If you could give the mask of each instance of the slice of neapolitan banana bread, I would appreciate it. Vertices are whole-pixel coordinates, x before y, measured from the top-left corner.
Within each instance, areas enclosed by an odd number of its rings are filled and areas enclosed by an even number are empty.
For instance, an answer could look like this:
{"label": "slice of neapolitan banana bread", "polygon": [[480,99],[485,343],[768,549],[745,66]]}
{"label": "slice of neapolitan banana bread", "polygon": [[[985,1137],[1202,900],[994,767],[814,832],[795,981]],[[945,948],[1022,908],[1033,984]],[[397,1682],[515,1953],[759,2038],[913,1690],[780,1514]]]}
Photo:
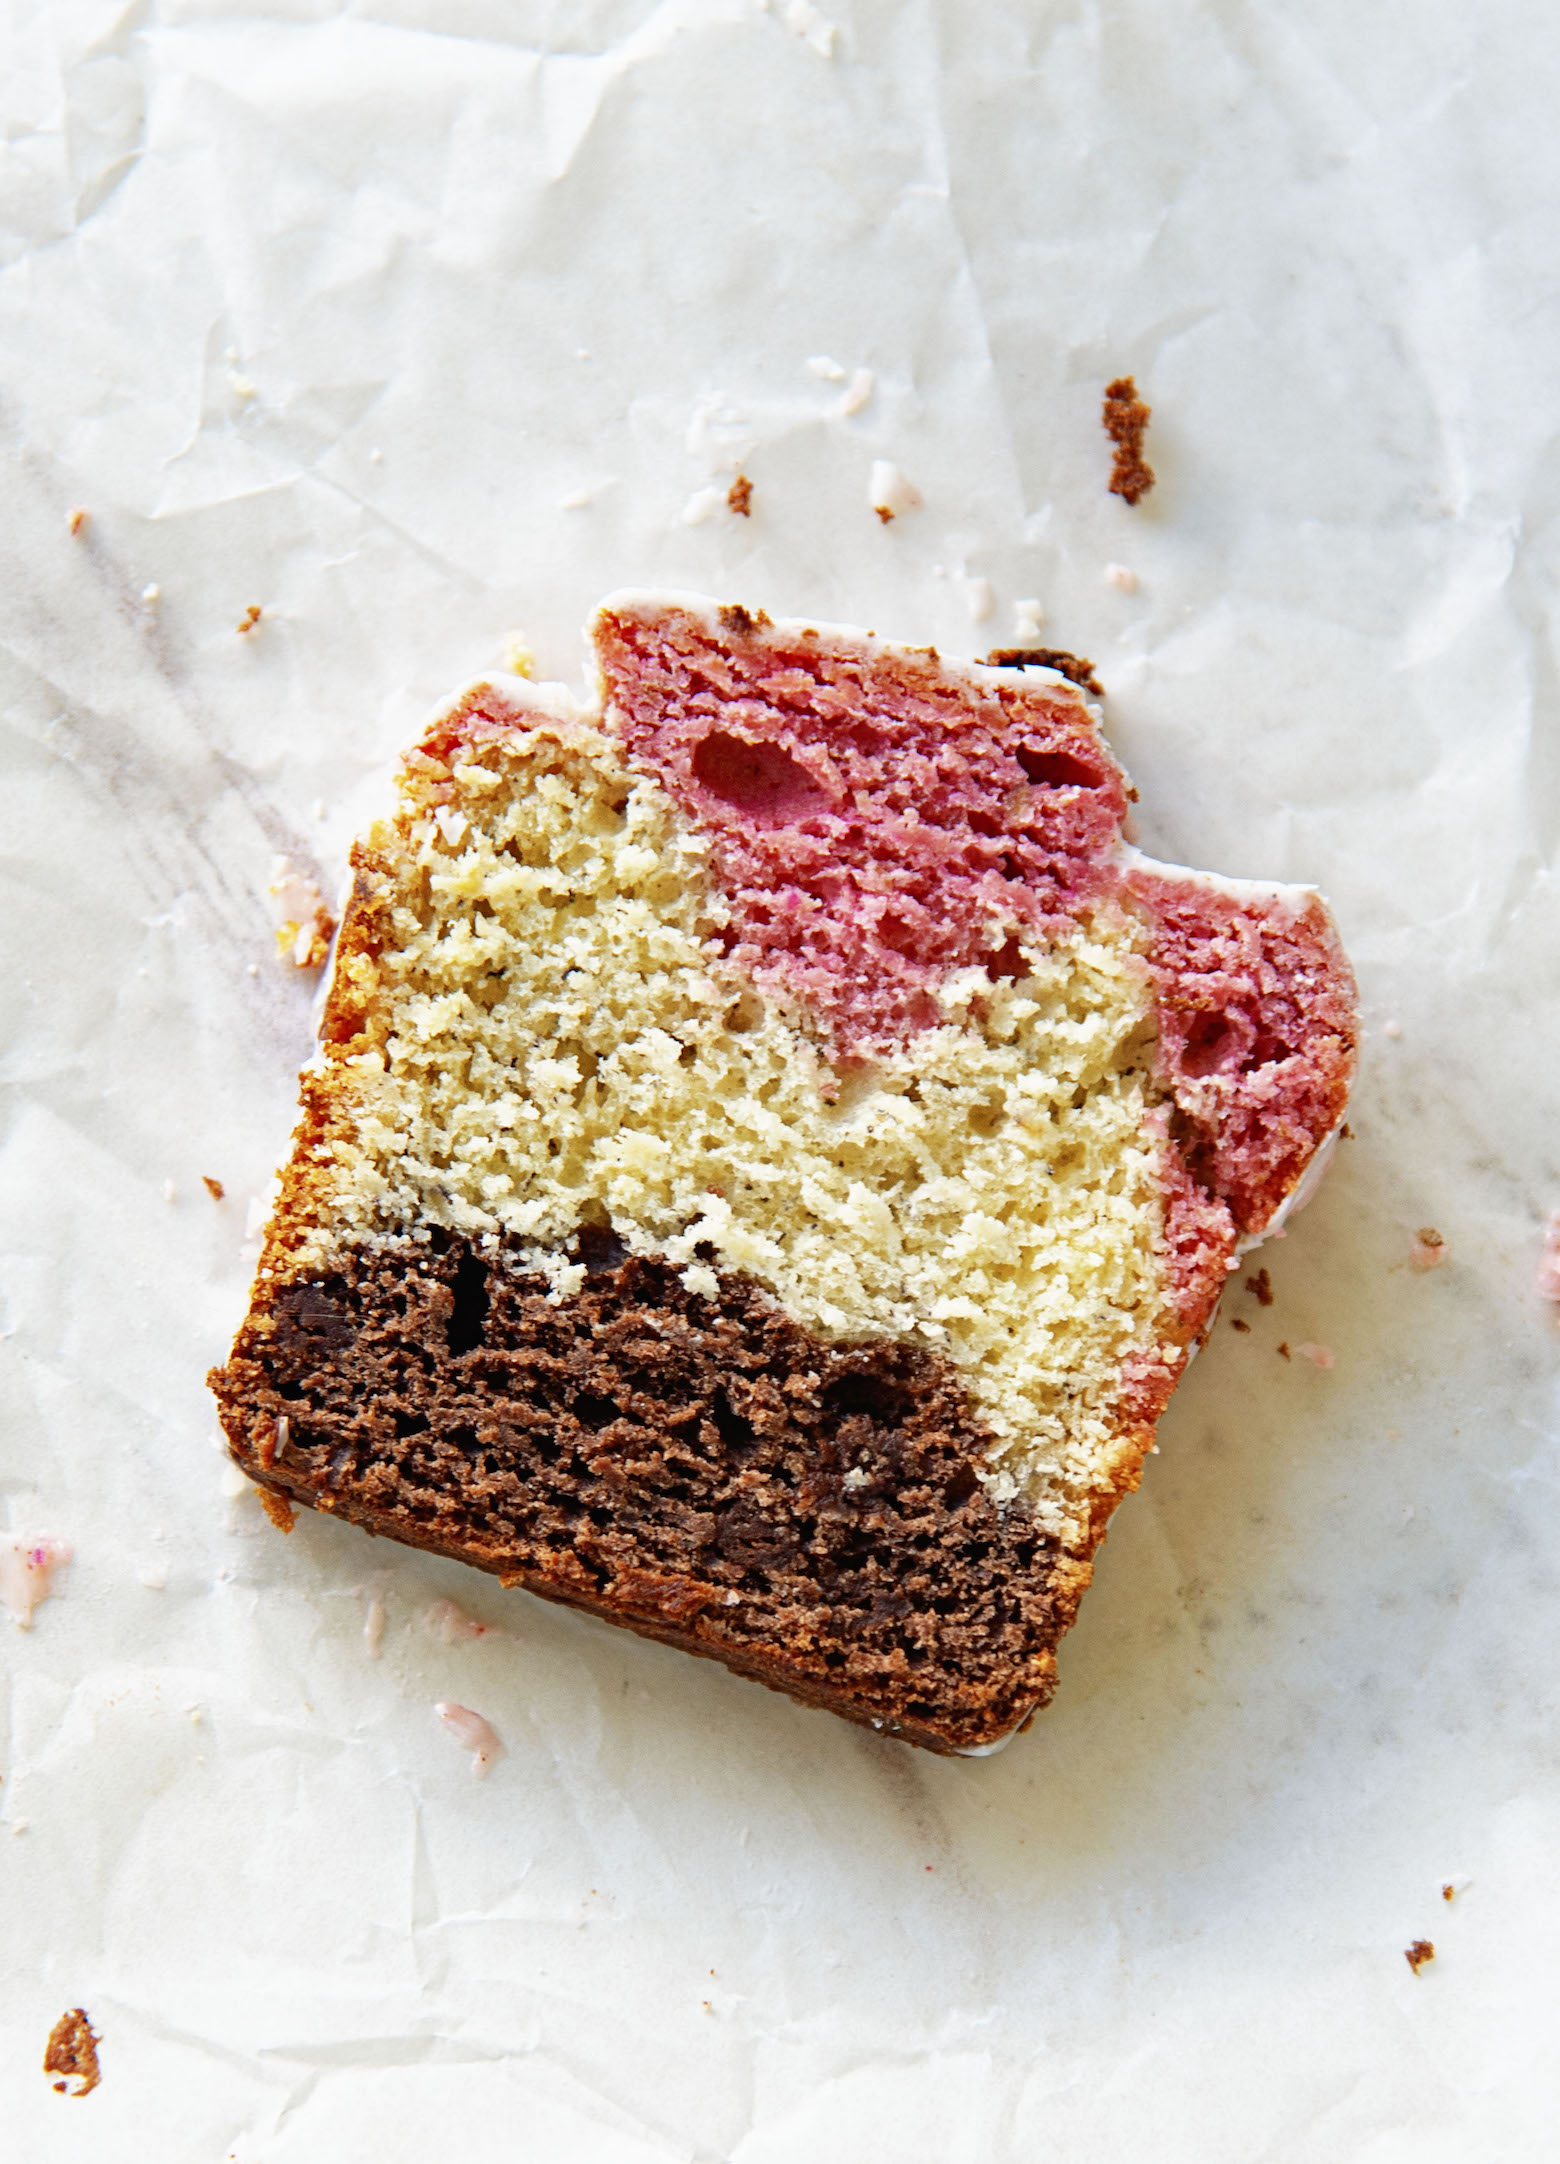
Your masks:
{"label": "slice of neapolitan banana bread", "polygon": [[1149,863],[1120,838],[1129,791],[1084,694],[1058,674],[981,665],[688,598],[628,594],[596,615],[597,701],[511,677],[479,683],[438,718],[405,762],[399,811],[354,849],[354,881],[298,1127],[245,1324],[214,1386],[234,1458],[264,1488],[700,1653],[810,1702],[940,1752],[990,1749],[1043,1704],[1109,1514],[1137,1481],[1159,1417],[1242,1250],[1275,1224],[1341,1120],[1354,1065],[1354,982],[1324,905],[1312,890],[1230,882]]}

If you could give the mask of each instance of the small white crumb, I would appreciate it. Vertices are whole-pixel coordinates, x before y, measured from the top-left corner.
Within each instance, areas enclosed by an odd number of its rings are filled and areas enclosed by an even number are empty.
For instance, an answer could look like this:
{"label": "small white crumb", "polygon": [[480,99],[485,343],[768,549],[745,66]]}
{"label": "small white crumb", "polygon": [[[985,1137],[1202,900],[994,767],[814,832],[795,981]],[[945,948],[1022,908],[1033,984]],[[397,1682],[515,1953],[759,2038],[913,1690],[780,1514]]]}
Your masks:
{"label": "small white crumb", "polygon": [[177,1191],[172,1180],[166,1180],[163,1184],[161,1192],[165,1204],[173,1205],[177,1200]]}
{"label": "small white crumb", "polygon": [[379,463],[383,460],[383,452],[380,447],[374,446],[369,449],[368,455],[370,462]]}
{"label": "small white crumb", "polygon": [[991,581],[983,577],[965,578],[963,584],[966,604],[971,621],[978,624],[989,619],[995,608],[995,592]]}
{"label": "small white crumb", "polygon": [[740,1605],[740,1594],[734,1590],[728,1590],[723,1597],[723,1604],[729,1607]]}
{"label": "small white crumb", "polygon": [[1046,621],[1045,612],[1040,602],[1034,598],[1025,598],[1014,601],[1013,626],[1015,639],[1020,643],[1036,639]]}
{"label": "small white crumb", "polygon": [[1544,1251],[1538,1267],[1537,1284],[1541,1297],[1560,1304],[1560,1210],[1551,1215],[1544,1233]]}
{"label": "small white crumb", "polygon": [[1434,1227],[1419,1227],[1414,1246],[1409,1256],[1410,1267],[1418,1272],[1426,1272],[1441,1267],[1449,1260],[1449,1249],[1445,1240]]}
{"label": "small white crumb", "polygon": [[258,977],[259,973],[259,964],[256,962],[250,962],[247,966],[247,974],[251,977]]}
{"label": "small white crumb", "polygon": [[577,489],[567,494],[559,499],[559,508],[565,510],[576,510],[589,507],[593,500],[591,493],[588,489]]}
{"label": "small white crumb", "polygon": [[310,815],[317,821],[324,821],[327,815],[327,808],[323,798],[316,798],[310,805]]}
{"label": "small white crumb", "polygon": [[1298,1356],[1308,1361],[1322,1371],[1331,1370],[1335,1364],[1335,1354],[1326,1344],[1312,1341],[1296,1343],[1294,1350]]}
{"label": "small white crumb", "polygon": [[300,925],[289,951],[295,966],[301,969],[308,968],[316,937],[316,928],[312,921]]}
{"label": "small white crumb", "polygon": [[432,1604],[427,1613],[426,1619],[428,1626],[439,1634],[447,1645],[475,1639],[491,1634],[492,1627],[471,1616],[450,1599],[444,1598]]}
{"label": "small white crumb", "polygon": [[446,845],[453,848],[460,844],[468,831],[468,821],[462,812],[448,805],[439,805],[434,812],[434,820]]}
{"label": "small white crumb", "polygon": [[1139,582],[1137,573],[1128,567],[1119,563],[1112,562],[1105,566],[1103,575],[1106,583],[1126,594],[1133,594],[1138,590]]}
{"label": "small white crumb", "polygon": [[708,486],[693,493],[684,505],[681,515],[681,523],[691,526],[704,523],[718,512],[726,502],[727,492],[713,486]]}
{"label": "small white crumb", "polygon": [[457,1741],[472,1753],[472,1773],[477,1778],[485,1777],[493,1765],[505,1752],[504,1744],[490,1724],[474,1710],[453,1702],[441,1701],[435,1704],[434,1711]]}
{"label": "small white crumb", "polygon": [[864,1467],[852,1467],[844,1476],[842,1483],[843,1488],[849,1491],[855,1491],[869,1484],[871,1475]]}
{"label": "small white crumb", "polygon": [[694,1262],[680,1273],[680,1282],[690,1294],[711,1298],[717,1297],[720,1290],[719,1280],[715,1272],[706,1264]]}
{"label": "small white crumb", "polygon": [[235,398],[246,403],[253,400],[257,395],[257,387],[251,379],[236,370],[230,369],[228,376],[229,387]]}
{"label": "small white crumb", "polygon": [[157,1563],[143,1568],[138,1574],[139,1582],[145,1589],[158,1591],[165,1590],[168,1583],[168,1572],[165,1564]]}
{"label": "small white crumb", "polygon": [[251,1484],[242,1469],[232,1462],[228,1462],[223,1467],[220,1480],[221,1493],[228,1499],[237,1499],[248,1491]]}
{"label": "small white crumb", "polygon": [[515,632],[503,642],[502,657],[504,666],[510,673],[525,679],[534,679],[537,660],[524,633]]}
{"label": "small white crumb", "polygon": [[922,497],[895,463],[878,459],[872,463],[869,482],[869,504],[883,523],[921,507]]}
{"label": "small white crumb", "polygon": [[1389,1019],[1382,1024],[1381,1032],[1384,1037],[1394,1040],[1399,1039],[1402,1034],[1401,1024],[1396,1019]]}
{"label": "small white crumb", "polygon": [[874,395],[875,387],[875,374],[870,368],[861,367],[855,371],[840,401],[838,410],[842,417],[852,417],[864,409]]}
{"label": "small white crumb", "polygon": [[800,37],[823,58],[830,58],[834,55],[839,31],[810,0],[781,0],[780,15],[786,26]]}
{"label": "small white crumb", "polygon": [[0,1544],[0,1601],[21,1629],[31,1629],[35,1608],[55,1594],[55,1576],[71,1562],[73,1553],[69,1544],[50,1535],[15,1536]]}
{"label": "small white crumb", "polygon": [[384,1600],[376,1595],[368,1603],[363,1628],[363,1641],[368,1658],[380,1659],[386,1620],[386,1612]]}
{"label": "small white crumb", "polygon": [[590,349],[583,347],[574,349],[574,359],[581,361],[588,361],[592,357]]}
{"label": "small white crumb", "polygon": [[821,380],[833,382],[845,382],[847,377],[846,369],[827,355],[815,355],[806,360],[805,367],[810,373]]}
{"label": "small white crumb", "polygon": [[161,599],[161,586],[155,582],[151,582],[142,588],[140,597],[143,604],[149,607],[154,607]]}

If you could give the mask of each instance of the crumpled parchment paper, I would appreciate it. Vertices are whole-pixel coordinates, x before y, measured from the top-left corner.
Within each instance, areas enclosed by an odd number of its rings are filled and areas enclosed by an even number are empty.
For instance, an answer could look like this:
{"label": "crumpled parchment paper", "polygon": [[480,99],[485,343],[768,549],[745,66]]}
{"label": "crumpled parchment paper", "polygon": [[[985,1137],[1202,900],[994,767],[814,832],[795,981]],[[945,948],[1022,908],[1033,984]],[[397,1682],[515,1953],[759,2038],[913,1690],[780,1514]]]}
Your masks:
{"label": "crumpled parchment paper", "polygon": [[[1560,518],[1560,43],[1519,0],[1384,9],[1239,0],[268,0],[20,0],[0,70],[0,379],[6,1112],[0,1151],[0,1541],[50,1534],[75,1550],[26,1634],[0,1616],[0,2148],[19,2159],[296,2164],[502,2156],[585,2164],[992,2164],[1054,2158],[1447,2164],[1550,2156],[1556,2108],[1556,1316],[1534,1284],[1560,1176],[1555,1134]],[[279,858],[327,893],[426,708],[524,633],[545,672],[575,679],[591,603],[626,582],[678,585],[978,653],[1028,627],[1095,660],[1156,855],[1325,889],[1359,966],[1368,1028],[1352,1133],[1319,1199],[1267,1251],[1272,1307],[1237,1286],[1103,1555],[1051,1712],[991,1762],[936,1763],[663,1650],[306,1514],[287,1540],[226,1480],[203,1378],[240,1316],[267,1181],[286,1144],[315,980],[277,955],[265,896]],[[1101,387],[1126,371],[1151,403],[1156,490],[1135,512],[1107,494]],[[78,2005],[101,2034],[102,2087],[77,2101],[40,2071],[50,2027]],[[474,1708],[506,1748],[480,1783],[435,1703]]]}

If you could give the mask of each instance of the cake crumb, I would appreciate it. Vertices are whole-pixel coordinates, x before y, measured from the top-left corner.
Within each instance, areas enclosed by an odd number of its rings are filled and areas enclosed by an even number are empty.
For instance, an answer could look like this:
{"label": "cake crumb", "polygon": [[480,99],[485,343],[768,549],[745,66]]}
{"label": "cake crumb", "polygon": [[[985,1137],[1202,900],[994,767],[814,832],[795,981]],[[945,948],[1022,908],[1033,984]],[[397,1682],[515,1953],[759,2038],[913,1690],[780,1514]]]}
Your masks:
{"label": "cake crumb", "polygon": [[1046,619],[1043,606],[1037,598],[1020,598],[1013,603],[1014,638],[1020,644],[1031,644],[1036,641]]}
{"label": "cake crumb", "polygon": [[983,576],[964,580],[965,601],[972,622],[977,624],[986,620],[992,615],[995,607],[995,592],[991,581]]}
{"label": "cake crumb", "polygon": [[1537,1282],[1540,1295],[1548,1301],[1560,1303],[1560,1211],[1552,1212],[1544,1233],[1544,1251],[1538,1267]]}
{"label": "cake crumb", "polygon": [[1268,1270],[1263,1266],[1252,1276],[1247,1277],[1244,1282],[1246,1290],[1256,1298],[1260,1306],[1266,1308],[1274,1305],[1274,1295]]}
{"label": "cake crumb", "polygon": [[869,505],[885,525],[897,517],[921,507],[922,497],[896,464],[885,460],[875,460],[871,467],[869,481]]}
{"label": "cake crumb", "polygon": [[202,1175],[202,1183],[213,1200],[220,1202],[225,1199],[225,1187],[219,1179],[209,1175]]}
{"label": "cake crumb", "polygon": [[161,587],[155,582],[150,582],[142,588],[140,597],[143,604],[150,608],[155,607],[161,599]]}
{"label": "cake crumb", "polygon": [[1410,1265],[1414,1270],[1422,1272],[1432,1270],[1444,1264],[1448,1258],[1447,1245],[1442,1235],[1434,1227],[1424,1226],[1418,1229],[1415,1246],[1410,1255]]}
{"label": "cake crumb", "polygon": [[1143,456],[1144,437],[1152,411],[1139,397],[1132,376],[1117,377],[1105,389],[1102,416],[1103,427],[1116,447],[1108,490],[1122,498],[1134,507],[1154,485],[1156,475]]}
{"label": "cake crumb", "polygon": [[368,1657],[376,1660],[380,1658],[386,1621],[386,1610],[383,1598],[375,1594],[368,1603],[363,1626],[363,1642]]}
{"label": "cake crumb", "polygon": [[1243,1334],[1250,1334],[1251,1326],[1241,1318],[1231,1318],[1231,1329]]}
{"label": "cake crumb", "polygon": [[1424,1966],[1435,1958],[1435,1947],[1428,1939],[1416,1939],[1405,1951],[1405,1959],[1417,1977]]}
{"label": "cake crumb", "polygon": [[727,492],[726,500],[727,508],[734,514],[745,518],[751,516],[753,485],[750,479],[743,473],[739,472]]}
{"label": "cake crumb", "polygon": [[485,1778],[498,1758],[505,1754],[505,1746],[493,1727],[480,1715],[471,1709],[454,1702],[440,1701],[435,1704],[434,1711],[457,1741],[472,1753],[471,1770],[475,1778]]}
{"label": "cake crumb", "polygon": [[1396,1019],[1389,1019],[1382,1024],[1381,1034],[1391,1040],[1401,1039],[1402,1033],[1401,1025]]}
{"label": "cake crumb", "polygon": [[71,1545],[47,1534],[12,1538],[0,1547],[0,1601],[20,1629],[31,1629],[35,1609],[55,1593],[54,1577],[74,1559]]}
{"label": "cake crumb", "polygon": [[1105,583],[1125,594],[1131,595],[1138,591],[1139,581],[1137,573],[1123,564],[1112,562],[1105,566],[1103,575]]}
{"label": "cake crumb", "polygon": [[443,1598],[431,1605],[426,1618],[429,1627],[437,1632],[446,1644],[475,1639],[490,1634],[492,1627],[470,1615],[449,1598]]}
{"label": "cake crumb", "polygon": [[821,380],[842,383],[847,380],[847,370],[830,356],[816,355],[808,358],[804,365],[809,373]]}
{"label": "cake crumb", "polygon": [[262,1508],[273,1526],[282,1534],[290,1534],[296,1524],[296,1514],[289,1498],[268,1488],[258,1487],[257,1491]]}
{"label": "cake crumb", "polygon": [[682,524],[693,525],[705,523],[721,506],[725,499],[717,486],[708,486],[695,492],[685,503],[681,516]]}
{"label": "cake crumb", "polygon": [[861,366],[854,372],[839,404],[839,412],[842,417],[852,417],[864,409],[873,396],[875,388],[875,377],[872,370]]}
{"label": "cake crumb", "polygon": [[71,510],[68,517],[68,531],[74,537],[81,533],[88,521],[89,514],[84,508],[76,507]]}
{"label": "cake crumb", "polygon": [[1291,1350],[1287,1341],[1280,1341],[1276,1349],[1280,1356],[1289,1361],[1292,1357]]}
{"label": "cake crumb", "polygon": [[244,616],[236,628],[238,635],[247,635],[257,627],[261,620],[263,611],[260,605],[252,604],[246,608]]}
{"label": "cake crumb", "polygon": [[100,2038],[93,2029],[85,2011],[78,2007],[64,2013],[50,2031],[42,2067],[46,2074],[59,2077],[52,2082],[57,2093],[84,2097],[99,2085],[101,2078],[97,2049]]}
{"label": "cake crumb", "polygon": [[1323,1343],[1312,1341],[1306,1341],[1298,1344],[1295,1348],[1297,1354],[1322,1371],[1329,1371],[1335,1366],[1335,1356],[1331,1348]]}

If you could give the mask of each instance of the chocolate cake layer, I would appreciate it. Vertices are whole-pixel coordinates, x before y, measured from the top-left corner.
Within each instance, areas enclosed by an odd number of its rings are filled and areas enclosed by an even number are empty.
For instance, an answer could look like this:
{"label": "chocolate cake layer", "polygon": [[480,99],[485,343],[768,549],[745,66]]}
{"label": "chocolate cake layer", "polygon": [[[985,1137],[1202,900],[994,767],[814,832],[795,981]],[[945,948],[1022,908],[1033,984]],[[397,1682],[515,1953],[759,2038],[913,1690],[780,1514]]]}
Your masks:
{"label": "chocolate cake layer", "polygon": [[972,1751],[1004,1737],[1052,1692],[1055,1642],[1070,1624],[1090,1568],[1046,1536],[1027,1509],[994,1503],[976,1475],[989,1445],[950,1361],[891,1340],[830,1344],[801,1327],[749,1279],[721,1272],[715,1296],[690,1292],[672,1266],[624,1254],[609,1230],[581,1232],[582,1290],[563,1299],[498,1246],[451,1235],[361,1245],[336,1269],[258,1295],[227,1366],[211,1376],[234,1457],[264,1487],[399,1540],[480,1565],[513,1583],[710,1657],[772,1686],[937,1751]]}

